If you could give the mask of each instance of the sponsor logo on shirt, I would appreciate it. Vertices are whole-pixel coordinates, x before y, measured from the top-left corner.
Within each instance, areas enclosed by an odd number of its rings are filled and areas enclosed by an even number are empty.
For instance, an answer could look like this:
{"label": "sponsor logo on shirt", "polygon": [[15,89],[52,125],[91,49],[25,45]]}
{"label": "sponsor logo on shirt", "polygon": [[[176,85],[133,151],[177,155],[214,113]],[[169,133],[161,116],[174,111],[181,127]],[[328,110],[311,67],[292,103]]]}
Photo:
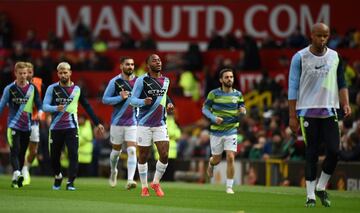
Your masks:
{"label": "sponsor logo on shirt", "polygon": [[324,63],[323,65],[317,66],[315,66],[315,69],[319,69],[326,66],[325,65]]}
{"label": "sponsor logo on shirt", "polygon": [[162,96],[166,93],[166,89],[154,89],[152,90],[148,90],[147,93],[153,97]]}
{"label": "sponsor logo on shirt", "polygon": [[57,98],[55,99],[56,103],[63,105],[71,103],[73,100],[73,98]]}
{"label": "sponsor logo on shirt", "polygon": [[22,104],[26,104],[29,99],[30,98],[12,98],[12,102],[19,105]]}

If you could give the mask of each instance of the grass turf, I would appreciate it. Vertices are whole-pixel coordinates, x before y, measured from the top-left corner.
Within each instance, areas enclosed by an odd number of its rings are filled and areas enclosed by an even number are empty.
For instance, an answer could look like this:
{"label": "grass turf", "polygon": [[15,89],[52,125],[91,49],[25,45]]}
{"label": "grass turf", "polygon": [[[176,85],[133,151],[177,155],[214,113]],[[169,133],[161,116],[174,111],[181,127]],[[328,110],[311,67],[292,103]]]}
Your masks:
{"label": "grass turf", "polygon": [[104,212],[144,212],[149,213],[153,212],[157,213],[162,212],[239,212],[262,212],[280,212],[293,213],[309,211],[312,212],[324,212],[328,213],[333,212],[360,212],[360,192],[349,192],[329,191],[332,205],[329,209],[322,206],[319,199],[315,208],[309,209],[304,208],[305,198],[305,189],[296,187],[274,187],[252,186],[235,186],[235,195],[229,195],[225,193],[225,189],[223,185],[177,183],[162,183],[162,187],[165,193],[165,197],[161,198],[156,197],[154,192],[150,189],[150,197],[144,198],[140,197],[140,187],[130,191],[125,190],[125,181],[119,181],[117,187],[111,188],[108,184],[107,179],[101,178],[78,178],[75,184],[77,191],[65,191],[65,180],[60,191],[53,191],[51,187],[54,179],[47,177],[32,177],[32,181],[31,185],[16,189],[10,188],[11,176],[0,176],[0,212]]}

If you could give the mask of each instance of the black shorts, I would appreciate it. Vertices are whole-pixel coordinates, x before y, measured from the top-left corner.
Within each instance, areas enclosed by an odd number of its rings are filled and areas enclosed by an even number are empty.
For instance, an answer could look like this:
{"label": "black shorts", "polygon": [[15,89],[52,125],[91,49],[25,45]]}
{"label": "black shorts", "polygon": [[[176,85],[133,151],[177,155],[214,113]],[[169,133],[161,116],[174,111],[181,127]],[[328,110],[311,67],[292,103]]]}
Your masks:
{"label": "black shorts", "polygon": [[11,128],[8,128],[7,131],[7,140],[10,147],[13,147],[15,141],[17,141],[21,144],[28,144],[28,143],[30,139],[30,135],[31,131],[23,131]]}

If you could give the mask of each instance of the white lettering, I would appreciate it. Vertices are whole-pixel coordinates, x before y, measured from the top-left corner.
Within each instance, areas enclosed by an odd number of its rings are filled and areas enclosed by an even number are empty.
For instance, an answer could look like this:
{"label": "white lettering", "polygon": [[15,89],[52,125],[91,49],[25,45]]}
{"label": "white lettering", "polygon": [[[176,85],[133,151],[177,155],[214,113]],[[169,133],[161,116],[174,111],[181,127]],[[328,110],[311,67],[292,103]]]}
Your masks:
{"label": "white lettering", "polygon": [[150,12],[150,7],[148,6],[144,6],[142,11],[143,17],[142,15],[142,20],[138,17],[131,7],[127,6],[124,6],[123,11],[123,15],[122,19],[123,23],[123,31],[126,32],[130,33],[132,32],[131,28],[131,24],[133,23],[141,33],[150,33],[150,23],[151,19]]}
{"label": "white lettering", "polygon": [[189,37],[197,37],[198,35],[198,25],[199,27],[198,20],[198,14],[200,11],[204,11],[204,7],[202,6],[184,6],[183,9],[183,11],[185,11],[189,13],[189,33]]}
{"label": "white lettering", "polygon": [[171,13],[171,17],[169,17],[171,20],[171,25],[170,30],[166,32],[164,29],[163,23],[165,18],[164,19],[163,11],[163,7],[159,6],[156,6],[155,9],[155,30],[157,34],[161,37],[166,38],[170,38],[175,36],[179,33],[180,29],[181,23],[180,7],[176,6],[173,7]]}
{"label": "white lettering", "polygon": [[300,22],[301,32],[304,34],[306,34],[306,29],[311,29],[314,23],[322,22],[330,26],[330,6],[327,4],[323,4],[325,5],[322,5],[319,13],[317,17],[316,22],[313,21],[313,18],[310,12],[309,6],[307,5],[301,5],[300,8]]}
{"label": "white lettering", "polygon": [[[217,33],[221,35],[224,35],[230,32],[233,26],[233,17],[231,11],[227,8],[223,6],[217,6],[219,5],[215,6],[209,6],[207,10],[206,19],[206,36],[209,37],[210,37],[213,31],[216,30]],[[224,23],[222,29],[215,29],[216,27],[216,23],[215,21],[217,12],[221,13],[224,17]]]}
{"label": "white lettering", "polygon": [[62,37],[65,35],[65,30],[67,31],[69,35],[73,35],[73,34],[80,19],[88,26],[90,26],[91,20],[91,10],[90,6],[84,6],[80,8],[79,15],[76,20],[75,22],[72,22],[67,9],[65,6],[60,6],[56,8],[56,32],[57,36]]}
{"label": "white lettering", "polygon": [[[93,28],[93,35],[97,36],[105,31],[110,33],[110,39],[118,38],[122,31],[130,33],[138,32],[141,33],[149,33],[158,38],[163,39],[172,39],[175,41],[191,39],[205,39],[204,37],[210,37],[212,32],[224,35],[232,31],[237,32],[243,31],[257,39],[266,37],[271,33],[277,38],[286,38],[299,26],[303,34],[307,33],[314,23],[322,22],[330,26],[330,4],[322,4],[318,11],[310,11],[310,6],[307,4],[302,4],[295,7],[287,4],[283,4],[277,5],[271,8],[265,4],[255,4],[244,10],[244,17],[239,17],[237,10],[221,5],[214,4],[206,5],[189,5],[185,4],[175,5],[168,7],[162,4],[152,5],[144,5],[137,7],[131,4],[122,6],[118,12],[113,6],[105,5],[101,5],[98,17],[92,14],[92,6],[86,5],[81,7],[77,10],[73,10],[64,5],[56,7],[56,34],[60,37],[65,37],[72,36],[80,19],[88,26]],[[269,20],[267,24],[259,21],[258,16],[265,17]],[[280,23],[288,23],[286,27],[282,28]],[[279,20],[284,14],[288,16],[283,20]],[[236,18],[237,28],[234,30],[235,22]],[[240,26],[244,26],[244,29],[239,29]],[[243,24],[238,23],[243,19]]]}
{"label": "white lettering", "polygon": [[115,37],[119,37],[120,35],[120,33],[117,22],[116,23],[115,17],[111,6],[106,6],[101,9],[100,15],[95,26],[94,32],[94,36],[98,36],[102,30],[109,30],[111,34],[111,36]]}
{"label": "white lettering", "polygon": [[268,10],[267,6],[263,5],[256,5],[251,7],[247,10],[245,14],[245,19],[244,17],[245,22],[244,24],[246,32],[252,36],[256,37],[261,38],[267,37],[268,33],[265,31],[259,31],[254,28],[253,19],[256,13],[259,11],[267,12]]}
{"label": "white lettering", "polygon": [[254,84],[260,82],[262,78],[261,74],[242,74],[241,73],[240,78],[241,91],[246,91],[250,90],[254,88]]}
{"label": "white lettering", "polygon": [[[276,7],[275,8],[271,13],[270,18],[270,25],[273,32],[276,36],[281,37],[286,37],[293,33],[296,28],[297,24],[297,18],[295,10],[291,7],[287,5],[280,5]],[[284,11],[288,14],[289,18],[289,24],[288,28],[284,31],[281,31],[278,26],[279,20],[278,22],[278,18],[279,14],[283,11]]]}

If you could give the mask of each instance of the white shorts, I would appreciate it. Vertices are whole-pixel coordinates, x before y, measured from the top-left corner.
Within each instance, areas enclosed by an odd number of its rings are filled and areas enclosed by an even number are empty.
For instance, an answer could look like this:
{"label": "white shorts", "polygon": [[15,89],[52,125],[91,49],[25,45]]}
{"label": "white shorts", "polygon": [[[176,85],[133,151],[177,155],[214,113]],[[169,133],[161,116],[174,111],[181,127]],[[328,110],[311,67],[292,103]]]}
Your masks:
{"label": "white shorts", "polygon": [[30,142],[32,142],[39,143],[40,141],[39,125],[40,124],[33,124],[31,127]]}
{"label": "white shorts", "polygon": [[124,143],[124,141],[129,142],[136,142],[136,131],[137,127],[135,126],[116,126],[112,125],[110,128],[110,139],[111,143],[116,145],[120,145]]}
{"label": "white shorts", "polygon": [[154,127],[137,126],[137,142],[138,146],[152,146],[152,142],[165,141],[169,141],[168,130],[167,132],[167,127],[165,124],[164,126]]}
{"label": "white shorts", "polygon": [[210,142],[212,155],[221,155],[223,152],[225,150],[237,152],[237,136],[235,133],[234,135],[220,136],[218,136],[210,135]]}

